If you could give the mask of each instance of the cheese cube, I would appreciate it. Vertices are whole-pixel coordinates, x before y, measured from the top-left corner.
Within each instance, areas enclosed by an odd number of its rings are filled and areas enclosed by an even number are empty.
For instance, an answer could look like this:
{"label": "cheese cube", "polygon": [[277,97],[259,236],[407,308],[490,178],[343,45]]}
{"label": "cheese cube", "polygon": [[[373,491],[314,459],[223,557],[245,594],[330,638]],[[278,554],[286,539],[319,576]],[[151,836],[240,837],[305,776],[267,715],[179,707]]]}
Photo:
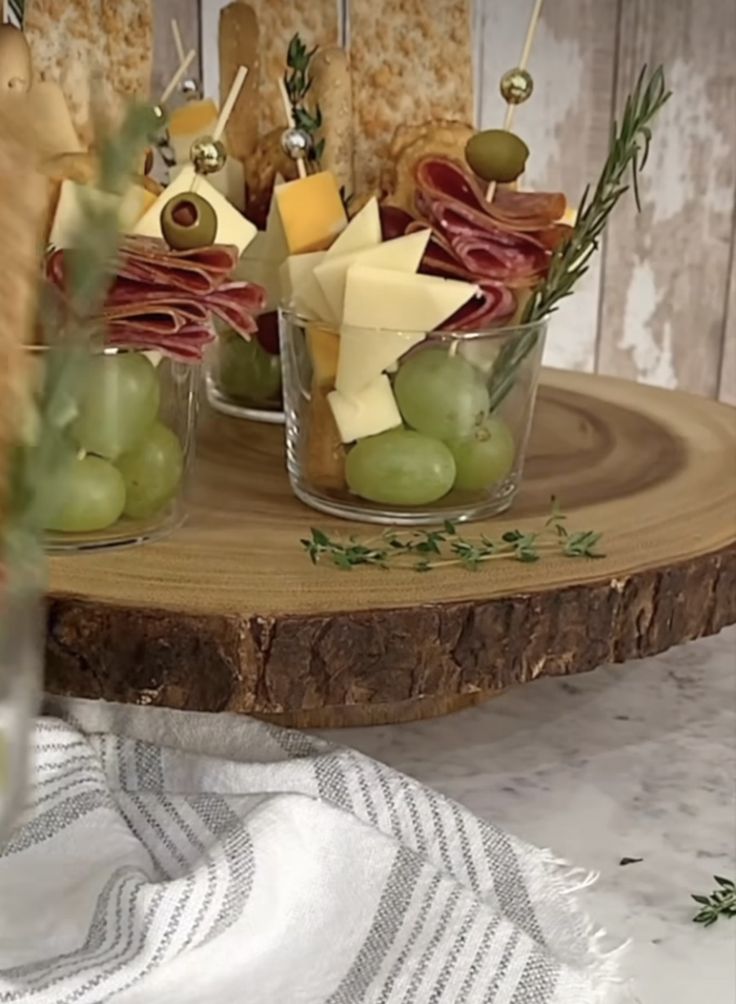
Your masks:
{"label": "cheese cube", "polygon": [[53,222],[48,240],[51,245],[60,249],[72,248],[81,227],[86,225],[84,210],[85,204],[92,205],[96,210],[109,209],[117,212],[121,232],[131,232],[155,197],[140,185],[131,185],[123,197],[65,179],[61,185]]}
{"label": "cheese cube", "polygon": [[378,201],[374,196],[366,204],[350,221],[328,250],[327,258],[335,257],[376,245],[381,243],[382,235]]}
{"label": "cheese cube", "polygon": [[454,314],[479,291],[476,285],[459,281],[417,274],[407,274],[355,263],[348,269],[345,296],[344,321],[346,325],[368,328],[379,328],[412,332],[426,332],[435,329]]}
{"label": "cheese cube", "polygon": [[340,351],[335,383],[336,389],[346,395],[357,395],[383,372],[391,367],[407,352],[426,338],[424,333],[365,329],[351,326],[342,326],[340,333]]}
{"label": "cheese cube", "polygon": [[207,176],[207,180],[234,206],[242,213],[245,211],[245,190],[246,186],[243,163],[232,157],[228,157],[225,166],[218,172]]}
{"label": "cheese cube", "polygon": [[315,276],[329,304],[334,318],[342,320],[344,309],[345,288],[348,268],[357,263],[364,264],[400,272],[414,273],[418,270],[432,231],[427,229],[372,246],[334,257],[328,251],[324,261],[315,267]]}
{"label": "cheese cube", "polygon": [[274,187],[274,193],[290,254],[326,249],[346,226],[347,219],[335,176],[330,172],[325,171]]}
{"label": "cheese cube", "polygon": [[325,320],[329,322],[333,320],[328,304],[314,274],[314,267],[322,261],[325,253],[321,251],[298,255],[289,256],[283,264],[280,271],[281,286],[283,299],[287,301],[290,308],[303,317],[313,320]]}
{"label": "cheese cube", "polygon": [[388,377],[382,374],[358,394],[347,396],[338,391],[331,392],[327,397],[343,443],[349,443],[365,437],[378,434],[401,425],[401,418]]}
{"label": "cheese cube", "polygon": [[341,349],[341,339],[335,331],[326,326],[314,323],[308,325],[306,331],[308,351],[312,362],[313,380],[317,385],[333,387],[338,369],[338,362]]}
{"label": "cheese cube", "polygon": [[234,245],[241,255],[257,234],[257,228],[237,211],[206,179],[196,174],[193,165],[187,164],[161,194],[135,227],[134,233],[143,236],[162,238],[161,221],[161,213],[167,203],[173,196],[191,191],[202,196],[213,208],[217,217],[216,243]]}
{"label": "cheese cube", "polygon": [[168,129],[170,143],[178,164],[185,164],[189,161],[191,147],[194,141],[200,137],[212,134],[218,119],[218,110],[214,102],[209,100],[204,100],[187,102],[172,112],[169,118]]}

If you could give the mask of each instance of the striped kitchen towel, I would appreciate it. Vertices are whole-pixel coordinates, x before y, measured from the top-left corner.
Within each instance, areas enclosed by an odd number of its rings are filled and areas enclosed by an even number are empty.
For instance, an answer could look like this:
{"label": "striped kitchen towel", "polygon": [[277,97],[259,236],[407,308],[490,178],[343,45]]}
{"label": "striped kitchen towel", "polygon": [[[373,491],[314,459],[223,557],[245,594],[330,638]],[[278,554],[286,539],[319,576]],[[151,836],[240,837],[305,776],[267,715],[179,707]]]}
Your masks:
{"label": "striped kitchen towel", "polygon": [[586,881],[546,853],[523,843],[408,778],[348,749],[239,717],[201,715],[73,702],[38,720],[33,737],[33,768],[25,813],[0,854],[0,1001],[4,1004],[167,1004],[427,1004],[473,1002],[504,1004],[605,1004],[619,999],[615,955],[605,956],[573,893]]}

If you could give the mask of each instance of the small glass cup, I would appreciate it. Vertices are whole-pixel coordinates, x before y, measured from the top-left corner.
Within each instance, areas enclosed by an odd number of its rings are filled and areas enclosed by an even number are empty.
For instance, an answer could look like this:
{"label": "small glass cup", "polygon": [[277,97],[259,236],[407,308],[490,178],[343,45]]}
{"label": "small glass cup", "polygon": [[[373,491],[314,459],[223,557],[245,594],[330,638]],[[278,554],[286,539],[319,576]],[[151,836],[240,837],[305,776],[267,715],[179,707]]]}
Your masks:
{"label": "small glass cup", "polygon": [[208,401],[214,409],[229,416],[277,424],[284,422],[277,300],[278,263],[246,256],[240,259],[234,278],[263,286],[267,292],[266,308],[256,316],[257,330],[250,339],[245,339],[221,322],[217,323],[218,338],[208,353],[206,383]]}
{"label": "small glass cup", "polygon": [[39,561],[36,575],[18,574],[16,569],[11,572],[4,566],[0,568],[0,844],[9,832],[21,804],[25,784],[29,733],[40,695],[45,634],[41,598],[41,565]]}
{"label": "small glass cup", "polygon": [[[200,366],[174,360],[157,352],[130,348],[106,348],[92,352],[86,362],[83,383],[72,392],[72,416],[59,445],[70,455],[59,467],[52,495],[44,507],[45,545],[48,552],[84,551],[137,544],[166,535],[179,526],[185,518],[185,493],[194,453]],[[43,364],[45,349],[31,349],[38,363]]]}
{"label": "small glass cup", "polygon": [[[362,394],[333,398],[341,336],[324,325],[282,310],[281,335],[286,423],[287,467],[294,495],[311,507],[337,517],[390,525],[431,525],[445,520],[464,521],[488,517],[508,509],[519,489],[534,406],[546,328],[546,322],[480,331],[393,332],[369,329],[354,330],[350,335],[391,345],[394,338],[410,348]],[[339,406],[348,426],[340,435],[332,404]],[[361,383],[360,367],[355,367],[349,379]]]}

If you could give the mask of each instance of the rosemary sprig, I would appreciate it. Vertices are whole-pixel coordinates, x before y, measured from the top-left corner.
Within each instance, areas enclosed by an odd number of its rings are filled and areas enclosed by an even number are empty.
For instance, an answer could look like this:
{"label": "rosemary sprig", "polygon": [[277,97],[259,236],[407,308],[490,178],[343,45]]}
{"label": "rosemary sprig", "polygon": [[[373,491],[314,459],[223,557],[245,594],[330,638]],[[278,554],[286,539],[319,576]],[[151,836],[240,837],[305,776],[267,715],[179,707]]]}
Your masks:
{"label": "rosemary sprig", "polygon": [[456,522],[446,521],[438,529],[409,531],[387,530],[377,538],[361,542],[352,536],[345,539],[334,539],[322,530],[312,528],[310,536],[299,541],[314,565],[325,559],[341,570],[349,571],[356,567],[367,565],[387,569],[394,565],[409,567],[418,572],[428,572],[437,568],[458,565],[475,572],[486,562],[501,559],[535,563],[546,554],[557,554],[569,558],[601,558],[605,556],[597,549],[603,534],[592,531],[569,533],[565,526],[566,518],[553,498],[551,514],[541,528],[535,531],[510,530],[495,541],[484,534],[474,540],[460,535]]}
{"label": "rosemary sprig", "polygon": [[[652,138],[651,123],[671,95],[666,86],[663,68],[659,66],[647,79],[647,67],[643,66],[633,92],[627,98],[620,124],[613,119],[608,155],[592,195],[588,185],[579,206],[576,224],[570,236],[553,254],[545,281],[534,291],[524,312],[523,323],[539,322],[557,309],[560,301],[572,293],[575,286],[588,270],[592,256],[599,248],[601,238],[612,212],[619,200],[630,189],[624,178],[630,171],[637,210],[641,209],[639,194],[638,177],[646,163]],[[539,333],[535,327],[508,342],[496,358],[490,381],[491,408],[496,409],[514,385],[520,365],[537,344]]]}
{"label": "rosemary sprig", "polygon": [[709,896],[693,895],[692,899],[702,907],[693,918],[694,923],[700,923],[707,927],[712,925],[721,917],[736,917],[736,885],[732,880],[717,876],[713,877],[719,888]]}
{"label": "rosemary sprig", "polygon": [[310,73],[310,62],[319,47],[308,50],[297,33],[291,38],[287,52],[287,70],[284,75],[284,81],[291,105],[296,127],[307,133],[312,138],[312,147],[309,158],[318,168],[324,152],[325,139],[317,139],[317,135],[323,124],[322,114],[319,104],[314,104],[312,112],[306,107],[305,100],[311,89],[313,82]]}

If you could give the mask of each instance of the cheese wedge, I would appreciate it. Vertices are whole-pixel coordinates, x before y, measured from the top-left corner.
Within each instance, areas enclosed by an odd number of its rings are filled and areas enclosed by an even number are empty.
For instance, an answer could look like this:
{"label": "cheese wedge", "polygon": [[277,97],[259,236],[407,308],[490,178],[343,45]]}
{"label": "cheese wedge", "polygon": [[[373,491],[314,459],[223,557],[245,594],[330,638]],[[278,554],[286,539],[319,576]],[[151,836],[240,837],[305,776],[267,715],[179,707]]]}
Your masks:
{"label": "cheese wedge", "polygon": [[289,253],[296,254],[326,249],[346,226],[347,218],[334,175],[326,170],[312,175],[279,185],[274,188],[274,196],[281,219]]}
{"label": "cheese wedge", "polygon": [[369,200],[366,204],[351,220],[326,253],[328,258],[335,257],[380,244],[382,239],[378,200],[374,197]]}
{"label": "cheese wedge", "polygon": [[480,291],[476,285],[459,281],[423,275],[402,273],[355,263],[348,269],[343,320],[345,325],[367,328],[378,328],[413,332],[428,332],[439,326]]}
{"label": "cheese wedge", "polygon": [[327,396],[342,442],[349,443],[365,437],[378,434],[401,425],[401,418],[388,377],[382,374],[357,395],[347,396],[336,390]]}
{"label": "cheese wedge", "polygon": [[328,251],[323,262],[315,267],[315,276],[330,306],[333,318],[342,320],[344,310],[345,288],[348,269],[356,263],[364,264],[400,272],[414,273],[418,270],[432,231],[428,229],[338,256],[332,256]]}
{"label": "cheese wedge", "polygon": [[48,240],[51,245],[60,250],[73,247],[80,228],[85,225],[84,209],[86,204],[98,209],[111,209],[118,212],[120,230],[124,233],[132,232],[147,208],[157,198],[139,185],[132,185],[122,198],[117,195],[101,191],[91,186],[84,186],[66,178],[61,184],[55,213]]}
{"label": "cheese wedge", "polygon": [[280,274],[282,297],[294,311],[307,319],[333,321],[328,303],[314,275],[314,267],[323,260],[325,252],[319,251],[300,255],[289,256],[281,267]]}
{"label": "cheese wedge", "polygon": [[161,223],[161,213],[165,205],[174,196],[191,190],[207,200],[215,211],[217,218],[216,243],[234,245],[241,255],[257,235],[257,228],[237,211],[206,179],[196,174],[193,165],[187,164],[161,194],[135,227],[134,233],[143,236],[162,238]]}
{"label": "cheese wedge", "polygon": [[172,112],[169,119],[168,130],[170,144],[176,156],[177,163],[185,164],[189,161],[191,147],[194,141],[200,137],[212,134],[218,119],[218,110],[214,102],[208,99],[187,102]]}
{"label": "cheese wedge", "polygon": [[335,382],[336,389],[347,396],[359,394],[383,372],[396,364],[399,359],[414,346],[423,341],[426,336],[420,332],[406,332],[366,329],[344,325],[340,332],[340,350]]}

